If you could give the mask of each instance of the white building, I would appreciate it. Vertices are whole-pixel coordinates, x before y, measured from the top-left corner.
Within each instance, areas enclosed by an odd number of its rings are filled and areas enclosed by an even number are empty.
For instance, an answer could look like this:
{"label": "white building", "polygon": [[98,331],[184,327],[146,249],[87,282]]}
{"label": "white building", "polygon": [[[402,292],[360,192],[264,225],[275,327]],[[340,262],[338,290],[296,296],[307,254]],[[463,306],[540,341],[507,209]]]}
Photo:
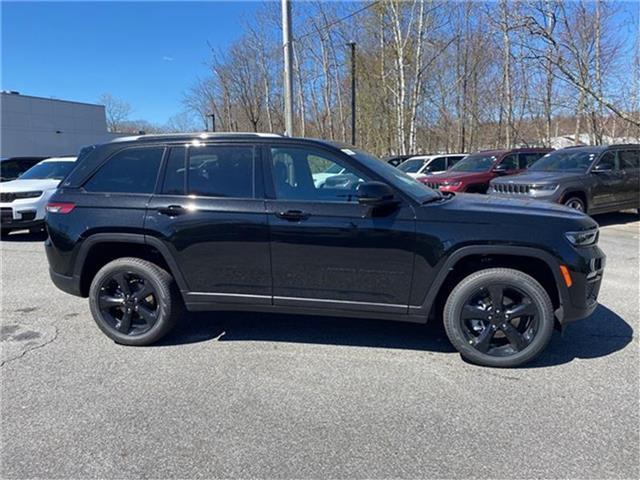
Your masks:
{"label": "white building", "polygon": [[0,157],[72,155],[78,153],[81,147],[92,144],[106,142],[119,135],[107,133],[105,107],[100,105],[22,95],[16,92],[0,92]]}

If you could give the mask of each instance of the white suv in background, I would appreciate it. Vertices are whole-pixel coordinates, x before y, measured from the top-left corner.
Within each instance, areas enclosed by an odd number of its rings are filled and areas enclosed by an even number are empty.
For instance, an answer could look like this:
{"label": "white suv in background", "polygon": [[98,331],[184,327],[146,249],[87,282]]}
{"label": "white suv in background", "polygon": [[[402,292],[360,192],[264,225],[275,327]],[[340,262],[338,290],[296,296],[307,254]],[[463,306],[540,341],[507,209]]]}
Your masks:
{"label": "white suv in background", "polygon": [[13,230],[28,229],[33,231],[43,228],[46,203],[57,187],[60,182],[73,168],[76,157],[52,157],[39,163],[23,173],[18,179],[0,184],[0,231],[3,237]]}
{"label": "white suv in background", "polygon": [[411,157],[396,167],[411,176],[417,178],[424,176],[429,173],[433,173],[442,172],[448,169],[460,160],[464,158],[467,154],[440,154],[436,155],[424,155]]}

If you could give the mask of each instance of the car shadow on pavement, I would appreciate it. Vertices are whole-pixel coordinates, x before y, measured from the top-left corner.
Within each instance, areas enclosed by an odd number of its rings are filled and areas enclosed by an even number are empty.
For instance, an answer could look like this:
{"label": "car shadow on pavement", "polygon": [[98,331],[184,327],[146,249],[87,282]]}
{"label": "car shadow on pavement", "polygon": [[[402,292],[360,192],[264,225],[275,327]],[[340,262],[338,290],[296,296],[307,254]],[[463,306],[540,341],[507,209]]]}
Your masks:
{"label": "car shadow on pavement", "polygon": [[535,361],[524,366],[524,368],[544,367],[568,363],[576,359],[592,359],[606,356],[621,350],[633,340],[633,328],[623,319],[604,305],[600,304],[592,315],[587,318],[568,325],[562,335],[555,334],[545,352]]}
{"label": "car shadow on pavement", "polygon": [[3,237],[1,241],[9,243],[14,242],[43,242],[47,239],[47,235],[45,231],[32,233],[27,230],[10,232],[7,236]]}
{"label": "car shadow on pavement", "polygon": [[617,212],[605,214],[594,215],[593,218],[599,225],[600,227],[604,227],[614,225],[620,225],[632,223],[640,221],[640,216],[638,213],[631,211],[625,211],[623,212]]}
{"label": "car shadow on pavement", "polygon": [[447,339],[441,324],[424,325],[400,322],[359,319],[261,313],[220,312],[208,313],[188,313],[174,330],[156,345],[165,346],[199,342],[215,339],[222,341],[258,341],[292,343],[302,343],[414,350],[418,351],[449,352],[455,351]]}
{"label": "car shadow on pavement", "polygon": [[[292,343],[303,343],[411,350],[450,353],[456,352],[446,337],[441,323],[435,322],[426,325],[389,321],[257,313],[224,312],[208,313],[188,313],[174,330],[156,345],[170,346],[215,340],[222,341],[258,341]],[[537,359],[522,368],[533,368],[546,367],[568,363],[575,359],[586,359],[604,357],[622,349],[633,340],[633,330],[627,322],[603,305],[599,305],[595,312],[588,318],[567,326],[563,334],[555,331],[548,349]]]}

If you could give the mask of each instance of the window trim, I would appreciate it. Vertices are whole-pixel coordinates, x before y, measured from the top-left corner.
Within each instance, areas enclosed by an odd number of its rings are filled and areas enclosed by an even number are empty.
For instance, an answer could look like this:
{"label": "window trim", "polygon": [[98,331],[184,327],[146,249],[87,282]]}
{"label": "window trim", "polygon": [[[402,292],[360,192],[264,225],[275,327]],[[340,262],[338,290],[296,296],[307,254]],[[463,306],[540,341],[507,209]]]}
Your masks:
{"label": "window trim", "polygon": [[[124,147],[113,152],[109,155],[101,162],[93,170],[82,183],[80,187],[83,192],[89,194],[100,194],[123,195],[148,196],[154,195],[157,191],[158,185],[158,180],[163,167],[166,154],[168,150],[168,146],[163,144],[152,144],[150,145],[133,145]],[[154,187],[152,191],[148,193],[134,192],[124,192],[94,191],[85,189],[86,184],[92,180],[113,157],[127,150],[133,150],[148,149],[163,149],[160,163],[156,172],[156,177],[154,183]]]}

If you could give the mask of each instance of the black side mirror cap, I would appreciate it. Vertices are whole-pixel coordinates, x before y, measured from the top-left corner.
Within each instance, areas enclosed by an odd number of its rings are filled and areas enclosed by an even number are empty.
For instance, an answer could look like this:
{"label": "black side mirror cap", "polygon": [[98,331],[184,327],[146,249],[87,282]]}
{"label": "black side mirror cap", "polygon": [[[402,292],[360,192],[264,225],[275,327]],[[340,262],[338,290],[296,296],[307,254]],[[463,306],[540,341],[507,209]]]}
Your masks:
{"label": "black side mirror cap", "polygon": [[374,207],[382,207],[396,205],[400,202],[395,197],[393,189],[386,184],[381,182],[372,181],[370,182],[365,182],[360,184],[357,189],[358,203],[362,205],[366,205]]}

